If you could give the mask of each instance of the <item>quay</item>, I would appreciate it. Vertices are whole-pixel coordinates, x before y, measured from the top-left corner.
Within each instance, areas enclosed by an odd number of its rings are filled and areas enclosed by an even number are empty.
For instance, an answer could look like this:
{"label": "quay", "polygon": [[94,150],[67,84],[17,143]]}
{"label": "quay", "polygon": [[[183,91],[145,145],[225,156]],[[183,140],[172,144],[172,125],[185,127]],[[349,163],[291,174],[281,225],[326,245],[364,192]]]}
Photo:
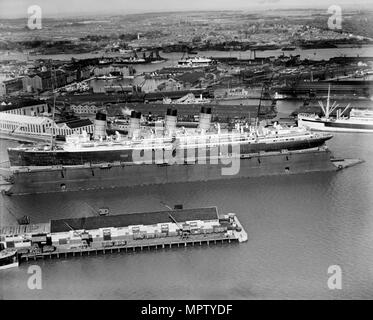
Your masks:
{"label": "quay", "polygon": [[48,223],[22,226],[5,226],[0,229],[0,250],[15,250],[19,262],[42,259],[64,258],[124,252],[133,252],[168,249],[178,247],[186,247],[205,246],[243,242],[249,240],[247,235],[234,212],[226,215],[219,215],[216,207],[206,207],[208,208],[184,209],[178,209],[166,211],[113,215],[68,219],[53,220]]}
{"label": "quay", "polygon": [[237,237],[230,235],[224,237],[220,236],[194,237],[191,239],[182,239],[178,238],[170,239],[166,239],[162,241],[145,241],[130,245],[121,245],[109,247],[93,248],[82,248],[70,250],[60,250],[48,253],[42,253],[34,254],[30,253],[26,254],[20,254],[19,257],[20,261],[35,261],[39,259],[59,259],[64,258],[88,256],[92,255],[120,253],[122,252],[129,253],[145,251],[157,250],[186,247],[205,246],[236,243],[240,242]]}

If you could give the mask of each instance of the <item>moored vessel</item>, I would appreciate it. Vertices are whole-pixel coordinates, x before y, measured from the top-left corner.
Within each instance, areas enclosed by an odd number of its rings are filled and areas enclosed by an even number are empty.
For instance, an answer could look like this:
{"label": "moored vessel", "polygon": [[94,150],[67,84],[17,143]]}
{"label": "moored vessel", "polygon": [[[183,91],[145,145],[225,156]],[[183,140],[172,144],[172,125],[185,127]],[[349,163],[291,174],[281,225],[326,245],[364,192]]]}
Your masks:
{"label": "moored vessel", "polygon": [[191,57],[183,58],[178,61],[178,67],[185,68],[191,68],[206,67],[210,66],[213,62],[213,60],[209,58],[198,56],[194,57]]}
{"label": "moored vessel", "polygon": [[[327,103],[325,107],[320,101],[319,103],[324,115],[320,117],[319,115],[302,113],[298,114],[298,126],[317,131],[336,132],[352,132],[373,133],[373,110],[365,109],[366,110],[352,108],[351,110],[348,104],[343,110],[337,109],[339,106],[335,101],[331,106],[330,101],[330,88],[329,86]],[[332,118],[331,114],[336,111],[336,116]],[[344,115],[350,110],[348,116]]]}
{"label": "moored vessel", "polygon": [[17,250],[13,248],[6,248],[0,251],[0,270],[8,269],[16,267],[18,267],[19,264],[17,254]]}
{"label": "moored vessel", "polygon": [[220,130],[220,124],[211,124],[211,108],[202,106],[197,129],[177,126],[177,110],[168,108],[164,122],[156,122],[153,127],[142,127],[140,123],[141,116],[139,112],[132,111],[128,126],[128,136],[117,133],[109,138],[106,134],[106,115],[97,112],[93,140],[88,134],[72,135],[66,138],[66,143],[59,145],[45,145],[23,146],[8,149],[12,184],[8,194],[22,194],[72,191],[156,184],[215,180],[231,178],[243,178],[270,175],[337,170],[331,161],[332,155],[324,143],[333,136],[325,133],[313,133],[303,128],[274,126],[244,125],[237,124],[232,131]]}
{"label": "moored vessel", "polygon": [[[39,145],[9,148],[8,152],[10,164],[13,169],[21,169],[27,167],[64,166],[121,162],[125,164],[135,164],[138,153],[150,153],[152,163],[166,163],[173,162],[168,153],[172,152],[172,158],[181,157],[184,163],[188,158],[205,156],[207,161],[214,157],[235,155],[240,157],[251,153],[299,150],[320,147],[333,136],[328,134],[312,133],[305,129],[295,127],[285,128],[278,125],[267,127],[252,125],[243,125],[237,124],[232,131],[221,130],[219,123],[214,127],[211,123],[211,108],[202,106],[199,118],[199,125],[197,129],[177,128],[177,110],[168,108],[164,123],[158,126],[145,128],[140,126],[141,113],[132,111],[129,125],[128,136],[117,134],[113,136],[106,136],[106,115],[102,113],[97,113],[94,125],[94,131],[93,140],[85,131],[81,134],[74,134],[66,137],[66,142],[62,145]],[[205,148],[205,154],[198,154],[198,149]]]}
{"label": "moored vessel", "polygon": [[302,127],[308,128],[312,130],[318,131],[333,132],[354,132],[369,133],[373,133],[373,111],[369,110],[351,109],[349,116],[342,116],[338,113],[335,118],[327,117],[320,117],[314,114],[302,114],[304,113],[298,115],[298,125]]}

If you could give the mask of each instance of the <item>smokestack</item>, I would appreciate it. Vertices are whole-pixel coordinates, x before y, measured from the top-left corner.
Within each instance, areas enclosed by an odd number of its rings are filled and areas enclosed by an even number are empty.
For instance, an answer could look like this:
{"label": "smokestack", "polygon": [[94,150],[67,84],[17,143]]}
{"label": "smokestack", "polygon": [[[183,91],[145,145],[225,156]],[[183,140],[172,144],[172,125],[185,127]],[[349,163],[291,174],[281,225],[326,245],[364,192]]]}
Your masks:
{"label": "smokestack", "polygon": [[128,136],[131,137],[135,136],[136,134],[140,130],[140,126],[141,112],[132,111],[131,114],[130,118],[130,122]]}
{"label": "smokestack", "polygon": [[106,114],[99,112],[96,115],[94,122],[94,139],[96,140],[105,139],[106,137]]}
{"label": "smokestack", "polygon": [[212,118],[211,112],[211,108],[207,107],[208,108],[202,107],[201,108],[199,119],[199,128],[200,128],[202,132],[206,132],[210,129],[211,121],[211,116]]}
{"label": "smokestack", "polygon": [[175,109],[168,108],[166,113],[165,122],[165,128],[170,135],[171,135],[175,132],[177,123],[177,110]]}

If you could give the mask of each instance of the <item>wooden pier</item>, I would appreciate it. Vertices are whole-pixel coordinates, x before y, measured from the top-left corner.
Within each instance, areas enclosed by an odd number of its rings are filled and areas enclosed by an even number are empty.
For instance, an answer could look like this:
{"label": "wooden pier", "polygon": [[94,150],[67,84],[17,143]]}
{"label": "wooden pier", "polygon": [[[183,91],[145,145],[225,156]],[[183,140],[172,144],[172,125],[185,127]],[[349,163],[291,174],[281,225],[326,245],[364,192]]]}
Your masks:
{"label": "wooden pier", "polygon": [[17,248],[17,257],[20,262],[32,260],[89,256],[101,254],[128,253],[185,247],[195,247],[244,242],[248,240],[247,234],[234,213],[219,216],[216,206],[207,208],[179,209],[128,214],[78,218],[52,220],[48,223],[23,226],[5,226],[0,229],[0,234],[3,240],[1,243],[4,248]]}
{"label": "wooden pier", "polygon": [[166,249],[185,247],[205,246],[224,244],[238,243],[239,239],[235,234],[229,235],[225,233],[220,235],[216,234],[212,234],[207,237],[199,235],[197,236],[192,236],[187,239],[178,238],[176,237],[160,239],[152,239],[156,241],[150,241],[149,239],[139,240],[133,242],[125,245],[108,247],[89,247],[66,250],[57,250],[53,252],[35,253],[19,254],[19,261],[22,262],[34,261],[44,259],[78,257],[103,254],[123,253],[123,252],[127,253],[140,252],[145,250],[149,251],[153,250]]}

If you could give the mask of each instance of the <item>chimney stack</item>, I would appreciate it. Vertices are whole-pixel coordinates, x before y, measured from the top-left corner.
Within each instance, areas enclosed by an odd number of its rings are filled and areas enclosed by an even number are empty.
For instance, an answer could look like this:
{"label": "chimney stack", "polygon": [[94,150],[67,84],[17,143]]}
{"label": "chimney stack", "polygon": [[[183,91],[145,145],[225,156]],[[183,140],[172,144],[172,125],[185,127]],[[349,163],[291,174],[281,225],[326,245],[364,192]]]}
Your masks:
{"label": "chimney stack", "polygon": [[132,111],[131,114],[130,118],[130,122],[128,136],[130,137],[134,137],[139,132],[140,128],[141,112]]}
{"label": "chimney stack", "polygon": [[211,121],[211,116],[212,118],[211,112],[211,108],[209,107],[204,108],[202,105],[199,118],[199,130],[200,128],[202,132],[206,132],[210,129]]}
{"label": "chimney stack", "polygon": [[167,131],[169,135],[171,135],[176,131],[177,119],[177,110],[175,109],[168,108],[166,113],[165,122],[165,128]]}
{"label": "chimney stack", "polygon": [[105,114],[101,112],[97,112],[94,122],[94,136],[93,134],[94,140],[106,139],[106,114]]}

